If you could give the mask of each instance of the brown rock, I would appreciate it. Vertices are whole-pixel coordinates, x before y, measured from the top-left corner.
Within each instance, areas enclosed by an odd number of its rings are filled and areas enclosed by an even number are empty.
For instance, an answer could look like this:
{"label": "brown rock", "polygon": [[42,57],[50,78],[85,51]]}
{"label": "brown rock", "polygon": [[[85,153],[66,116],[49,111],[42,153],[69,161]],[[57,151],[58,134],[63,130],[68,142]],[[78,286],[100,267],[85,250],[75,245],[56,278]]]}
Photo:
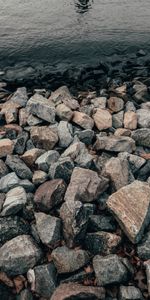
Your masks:
{"label": "brown rock", "polygon": [[9,139],[1,139],[0,142],[0,158],[7,156],[8,154],[12,154],[13,153],[14,145],[13,141]]}
{"label": "brown rock", "polygon": [[76,167],[73,171],[71,178],[71,180],[66,192],[65,197],[65,201],[80,201],[84,203],[85,202],[91,202],[97,199],[99,196],[101,194],[107,189],[108,185],[108,181],[107,179],[103,177],[99,177],[97,173],[94,171],[82,168]]}
{"label": "brown rock", "polygon": [[90,300],[94,299],[96,300],[101,299],[105,299],[105,289],[101,287],[85,286],[75,283],[65,283],[63,284],[62,284],[56,289],[51,298],[51,300],[61,300],[74,299],[74,298],[79,300],[83,299]]}
{"label": "brown rock", "polygon": [[70,93],[68,88],[66,87],[68,86],[62,86],[52,93],[49,99],[51,101],[56,105],[63,103],[70,108],[70,109],[75,110],[79,108],[79,104],[73,97]]}
{"label": "brown rock", "polygon": [[120,98],[116,97],[112,97],[108,99],[108,107],[111,111],[116,112],[117,112],[121,111],[124,107],[124,101]]}
{"label": "brown rock", "polygon": [[93,118],[95,122],[96,127],[100,130],[102,130],[107,129],[112,127],[112,117],[110,113],[108,113],[110,112],[104,109],[97,109],[96,113],[93,116]]}
{"label": "brown rock", "polygon": [[149,223],[150,211],[150,188],[148,184],[140,181],[136,181],[122,188],[115,193],[110,196],[107,203],[108,207],[111,211],[119,223],[122,229],[128,237],[133,243],[137,243],[141,240],[143,232],[145,228]]}
{"label": "brown rock", "polygon": [[75,111],[73,115],[73,117],[72,121],[76,124],[80,126],[85,129],[92,129],[94,125],[94,122],[91,117],[90,117],[86,114],[82,112]]}
{"label": "brown rock", "polygon": [[9,110],[5,112],[5,119],[7,124],[11,123],[15,123],[17,121],[18,111],[16,108],[13,108],[9,109]]}
{"label": "brown rock", "polygon": [[41,149],[36,148],[32,148],[34,149],[31,149],[25,152],[21,157],[21,158],[27,165],[31,167],[32,165],[33,167],[33,165],[39,156],[43,154],[45,151]]}
{"label": "brown rock", "polygon": [[115,152],[127,152],[131,153],[136,149],[135,142],[132,138],[124,136],[116,137],[118,136],[106,136],[100,137],[102,136],[97,136],[97,140],[94,146],[95,150],[103,150]]}
{"label": "brown rock", "polygon": [[131,134],[131,130],[124,128],[117,128],[114,134],[116,136],[129,136],[130,138]]}
{"label": "brown rock", "polygon": [[47,212],[51,210],[54,207],[63,202],[63,198],[65,193],[66,187],[66,186],[63,180],[61,179],[53,179],[55,180],[51,180],[44,183],[37,189],[34,197],[34,201],[41,211]]}
{"label": "brown rock", "polygon": [[128,129],[133,130],[137,128],[137,114],[135,112],[131,111],[127,111],[126,113],[125,111],[124,118],[124,127]]}
{"label": "brown rock", "polygon": [[23,108],[19,110],[19,125],[22,126],[26,126],[27,125],[27,121],[29,116],[29,113],[26,108]]}
{"label": "brown rock", "polygon": [[47,126],[36,127],[36,126],[31,128],[31,138],[36,147],[41,148],[46,150],[50,150],[54,148],[55,145],[58,141],[58,137],[57,132]]}

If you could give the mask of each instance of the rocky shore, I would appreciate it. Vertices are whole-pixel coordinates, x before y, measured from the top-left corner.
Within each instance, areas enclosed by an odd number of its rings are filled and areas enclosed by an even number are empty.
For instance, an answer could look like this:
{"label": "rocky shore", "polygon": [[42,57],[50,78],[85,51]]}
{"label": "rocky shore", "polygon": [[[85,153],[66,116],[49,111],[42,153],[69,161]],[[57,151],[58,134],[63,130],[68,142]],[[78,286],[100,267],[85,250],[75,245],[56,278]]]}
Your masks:
{"label": "rocky shore", "polygon": [[41,300],[104,299],[109,300],[148,299],[150,295],[150,139],[150,62],[146,60],[144,51],[139,51],[138,55],[129,61],[113,63],[111,69],[105,64],[100,64],[98,68],[82,74],[65,75],[63,83],[58,76],[54,83],[47,78],[47,82],[41,80],[25,85],[25,80],[11,82],[5,74],[1,74],[0,89],[0,299],[5,300],[30,300],[37,299]]}

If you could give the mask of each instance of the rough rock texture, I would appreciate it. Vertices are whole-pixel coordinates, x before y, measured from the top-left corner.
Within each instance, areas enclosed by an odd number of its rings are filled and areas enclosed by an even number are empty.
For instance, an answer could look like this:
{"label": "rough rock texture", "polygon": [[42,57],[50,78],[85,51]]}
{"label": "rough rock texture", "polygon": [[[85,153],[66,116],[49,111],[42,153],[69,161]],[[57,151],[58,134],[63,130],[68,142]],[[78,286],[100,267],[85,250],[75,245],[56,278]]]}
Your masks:
{"label": "rough rock texture", "polygon": [[58,136],[56,132],[52,129],[46,126],[43,126],[39,127],[32,127],[31,130],[31,138],[35,146],[41,149],[49,150],[53,149],[55,145],[58,141]]}
{"label": "rough rock texture", "polygon": [[38,158],[40,156],[44,153],[44,150],[36,148],[32,148],[34,149],[31,149],[25,152],[21,157],[22,160],[30,167],[32,167],[33,166],[35,162]]}
{"label": "rough rock texture", "polygon": [[1,214],[3,216],[7,216],[15,214],[24,207],[27,201],[27,198],[26,193],[23,187],[17,187],[13,189],[12,189],[6,194],[6,198],[4,202],[3,207]]}
{"label": "rough rock texture", "polygon": [[6,165],[3,161],[4,160],[0,159],[0,179],[4,176],[8,174],[9,172],[9,171]]}
{"label": "rough rock texture", "polygon": [[141,128],[143,129],[138,129],[135,131],[133,131],[132,135],[132,139],[135,140],[136,144],[139,145],[143,146],[150,147],[150,129],[148,128]]}
{"label": "rough rock texture", "polygon": [[9,139],[8,139],[4,138],[6,139],[1,139],[0,142],[0,158],[7,156],[8,154],[12,154],[13,153],[14,145],[13,141]]}
{"label": "rough rock texture", "polygon": [[88,226],[88,230],[89,232],[104,231],[112,232],[115,231],[116,227],[115,218],[114,220],[113,216],[108,216],[104,214],[100,214],[102,215],[92,215],[89,217]]}
{"label": "rough rock texture", "polygon": [[58,126],[58,132],[59,142],[59,146],[63,148],[67,148],[71,143],[73,140],[73,135],[72,137],[73,132],[71,124],[70,124],[66,121],[60,121],[59,125]]}
{"label": "rough rock texture", "polygon": [[142,294],[139,289],[133,286],[121,286],[120,288],[119,295],[119,299],[122,300],[140,300],[144,299],[142,295]]}
{"label": "rough rock texture", "polygon": [[46,152],[38,157],[38,158],[35,162],[38,167],[38,169],[42,170],[46,172],[48,171],[50,166],[54,164],[56,162],[57,162],[60,156],[58,152],[55,150],[50,150]]}
{"label": "rough rock texture", "polygon": [[54,179],[59,178],[63,179],[66,183],[69,183],[70,179],[71,176],[74,168],[74,164],[70,157],[65,157],[60,159],[56,162],[52,164],[51,165],[49,170],[49,174],[50,178]]}
{"label": "rough rock texture", "polygon": [[110,113],[109,112],[109,111],[102,109],[97,109],[96,113],[93,116],[94,121],[96,126],[99,130],[102,130],[107,129],[112,127],[112,117]]}
{"label": "rough rock texture", "polygon": [[98,150],[105,150],[115,152],[127,152],[132,153],[135,149],[135,143],[133,139],[129,137],[125,137],[121,136],[119,137],[113,136],[107,137],[101,137],[97,136],[97,140],[95,144],[95,149]]}
{"label": "rough rock texture", "polygon": [[120,98],[116,97],[112,97],[108,99],[107,104],[108,102],[108,107],[111,111],[116,112],[117,112],[121,111],[124,107],[124,101]]}
{"label": "rough rock texture", "polygon": [[20,181],[20,180],[16,174],[15,172],[12,172],[4,176],[0,179],[0,192],[5,192],[5,193],[9,191],[9,189],[13,188],[19,185]]}
{"label": "rough rock texture", "polygon": [[94,125],[94,123],[93,119],[88,116],[87,114],[81,112],[75,111],[73,114],[73,116],[72,121],[76,124],[80,126],[84,129],[92,129]]}
{"label": "rough rock texture", "polygon": [[148,232],[147,232],[145,236],[142,240],[140,244],[138,244],[137,249],[138,257],[139,257],[144,260],[146,260],[150,259],[150,231]]}
{"label": "rough rock texture", "polygon": [[150,128],[150,110],[144,109],[139,109],[138,111],[137,109],[138,124],[139,127],[142,128]]}
{"label": "rough rock texture", "polygon": [[150,188],[148,184],[143,182],[138,181],[134,181],[134,182],[122,188],[115,193],[110,196],[107,203],[108,207],[114,215],[120,225],[122,229],[128,237],[133,243],[137,243],[141,240],[144,229],[148,225],[150,216]]}
{"label": "rough rock texture", "polygon": [[135,130],[137,127],[137,114],[135,112],[129,111],[125,113],[124,116],[124,127],[131,130]]}
{"label": "rough rock texture", "polygon": [[21,178],[22,179],[31,179],[32,177],[32,173],[29,167],[27,167],[27,165],[18,157],[20,156],[14,155],[7,155],[7,158],[5,162],[8,167],[14,172],[18,175],[17,176]]}
{"label": "rough rock texture", "polygon": [[73,116],[73,112],[72,111],[69,107],[62,103],[63,104],[59,104],[56,108],[56,114],[60,119],[65,121],[69,121],[71,120]]}

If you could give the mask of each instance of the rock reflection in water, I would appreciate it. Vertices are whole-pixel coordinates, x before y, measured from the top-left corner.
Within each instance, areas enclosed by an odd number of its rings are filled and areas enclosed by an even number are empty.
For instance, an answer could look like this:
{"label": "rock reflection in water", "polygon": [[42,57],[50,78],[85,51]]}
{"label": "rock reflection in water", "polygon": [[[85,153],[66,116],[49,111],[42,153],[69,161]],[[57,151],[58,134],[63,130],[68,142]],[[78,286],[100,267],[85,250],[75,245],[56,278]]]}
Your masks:
{"label": "rock reflection in water", "polygon": [[92,6],[93,0],[75,0],[75,4],[76,10],[77,12],[82,14],[88,11],[88,10],[92,8]]}

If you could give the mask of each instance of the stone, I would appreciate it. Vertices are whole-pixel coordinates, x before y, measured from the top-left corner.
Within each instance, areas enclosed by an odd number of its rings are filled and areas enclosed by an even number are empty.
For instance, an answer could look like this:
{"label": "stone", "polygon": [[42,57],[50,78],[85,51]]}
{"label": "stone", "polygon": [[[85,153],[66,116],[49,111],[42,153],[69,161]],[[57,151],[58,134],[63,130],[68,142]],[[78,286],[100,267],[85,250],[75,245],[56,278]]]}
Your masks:
{"label": "stone", "polygon": [[35,146],[41,149],[44,149],[48,151],[48,150],[52,150],[58,141],[58,136],[56,132],[52,129],[46,126],[42,126],[40,127],[32,127],[31,130],[31,138]]}
{"label": "stone", "polygon": [[95,255],[99,254],[102,255],[107,255],[115,252],[121,241],[121,239],[118,235],[102,231],[98,231],[100,232],[91,233],[87,233],[85,239],[85,248],[91,253]]}
{"label": "stone", "polygon": [[1,213],[2,209],[6,196],[5,198],[5,193],[0,193],[0,211]]}
{"label": "stone", "polygon": [[51,101],[56,105],[63,103],[68,107],[73,110],[75,110],[79,108],[79,103],[74,99],[70,93],[68,88],[66,87],[68,86],[63,86],[59,88],[58,89],[51,93],[51,95],[49,99]]}
{"label": "stone", "polygon": [[110,113],[105,109],[97,109],[96,113],[93,116],[94,121],[96,126],[99,130],[104,130],[112,127],[112,117]]}
{"label": "stone", "polygon": [[112,115],[112,127],[116,128],[115,129],[123,127],[124,115],[124,111],[121,111]]}
{"label": "stone", "polygon": [[150,110],[150,102],[148,101],[149,102],[142,103],[141,106],[142,109]]}
{"label": "stone", "polygon": [[41,259],[43,255],[41,250],[29,235],[21,235],[12,239],[4,244],[0,249],[0,267],[2,271],[7,273],[12,276],[26,273],[29,269],[34,267]]}
{"label": "stone", "polygon": [[93,260],[93,265],[96,276],[98,286],[106,286],[110,284],[114,284],[123,283],[127,281],[130,277],[130,273],[123,261],[122,258],[118,257],[116,254],[112,254],[104,257],[99,255],[96,255]]}
{"label": "stone", "polygon": [[43,123],[43,120],[31,114],[30,113],[27,119],[27,124],[30,126],[34,126],[39,125]]}
{"label": "stone", "polygon": [[150,128],[150,110],[146,109],[140,109],[138,110],[137,111],[138,127],[143,128]]}
{"label": "stone", "polygon": [[83,168],[76,167],[73,171],[70,182],[65,195],[65,201],[80,201],[84,203],[87,202],[92,202],[98,198],[107,188],[108,186],[108,180],[101,176],[100,178],[98,175],[95,171],[89,170]]}
{"label": "stone", "polygon": [[27,93],[27,89],[25,87],[21,87],[20,89],[19,87],[10,99],[9,102],[11,102],[11,103],[19,105],[19,107],[25,107],[27,103],[28,99]]}
{"label": "stone", "polygon": [[136,109],[134,103],[131,101],[127,101],[126,105],[125,106],[125,111],[128,112],[129,111],[136,112]]}
{"label": "stone", "polygon": [[141,167],[145,165],[146,161],[145,159],[137,155],[130,154],[127,152],[123,152],[119,154],[118,157],[122,159],[127,159],[129,161],[129,165],[133,174],[135,174]]}
{"label": "stone", "polygon": [[39,213],[35,213],[36,225],[37,231],[39,235],[41,242],[45,245],[52,247],[56,245],[57,245],[57,243],[61,241],[62,237],[61,233],[61,229],[62,225],[61,224],[61,220],[58,218],[54,217],[50,215],[46,215],[45,213],[37,212]]}
{"label": "stone", "polygon": [[107,98],[105,97],[97,97],[91,100],[91,104],[93,104],[95,108],[99,108],[104,109],[106,108],[106,104]]}
{"label": "stone", "polygon": [[21,291],[19,295],[18,294],[16,300],[33,300],[33,297],[31,291],[29,289],[25,289]]}
{"label": "stone", "polygon": [[59,204],[63,202],[64,196],[66,189],[66,185],[62,179],[55,179],[46,182],[39,186],[35,193],[34,200],[35,203],[40,210],[44,212],[48,212]]}
{"label": "stone", "polygon": [[5,120],[7,124],[13,123],[17,122],[18,112],[18,110],[14,107],[15,108],[11,107],[10,108],[9,110],[5,110]]}
{"label": "stone", "polygon": [[89,129],[85,129],[87,130],[80,131],[76,133],[76,134],[80,141],[87,145],[91,145],[95,134],[93,130]]}
{"label": "stone", "polygon": [[120,98],[116,97],[112,97],[107,100],[108,108],[113,112],[117,112],[121,111],[124,107],[124,101]]}
{"label": "stone", "polygon": [[14,145],[13,141],[9,139],[5,138],[4,139],[0,139],[0,158],[5,157],[9,154],[12,154],[13,153]]}
{"label": "stone", "polygon": [[20,180],[19,185],[23,187],[26,191],[28,193],[33,192],[35,188],[32,182],[27,179],[23,179],[25,180]]}
{"label": "stone", "polygon": [[59,300],[76,299],[80,300],[84,299],[89,300],[94,300],[105,299],[105,289],[101,287],[85,286],[80,284],[74,283],[66,283],[59,285],[59,286],[53,294],[51,298],[51,300]]}
{"label": "stone", "polygon": [[69,121],[71,120],[73,116],[73,112],[72,111],[69,107],[62,103],[63,104],[59,104],[56,108],[56,114],[59,118],[60,120]]}
{"label": "stone", "polygon": [[39,156],[35,162],[35,164],[39,167],[37,168],[46,172],[48,171],[50,166],[54,164],[56,162],[57,162],[60,156],[58,152],[55,150],[50,150],[48,151],[43,154]]}
{"label": "stone", "polygon": [[95,150],[104,150],[114,152],[127,152],[131,153],[136,150],[135,143],[134,139],[124,136],[116,137],[118,136],[113,136],[101,137],[97,136],[97,138],[96,142],[94,146]]}
{"label": "stone", "polygon": [[130,137],[131,135],[131,130],[124,128],[119,128],[115,130],[114,135],[117,136],[126,136]]}
{"label": "stone", "polygon": [[150,188],[148,184],[140,181],[134,181],[134,182],[122,188],[115,193],[110,196],[107,202],[107,206],[113,214],[116,219],[119,223],[122,229],[128,237],[131,242],[135,244],[141,240],[143,232],[145,228],[149,223],[150,211]]}
{"label": "stone", "polygon": [[62,219],[63,225],[63,234],[66,241],[68,247],[72,247],[75,244],[77,244],[81,242],[85,237],[88,221],[89,216],[86,209],[83,204],[79,201],[67,201],[61,206],[60,213],[60,218]]}
{"label": "stone", "polygon": [[7,216],[9,217],[4,217],[0,218],[0,243],[3,244],[8,241],[19,235],[29,234],[29,225],[22,219],[18,216]]}
{"label": "stone", "polygon": [[[56,288],[56,283],[57,278],[56,269],[53,263],[51,261],[51,263],[38,266],[36,266],[33,270],[35,278],[34,289],[31,289],[38,295],[47,298],[51,297]],[[30,276],[30,272],[32,271],[28,271],[28,276]],[[32,282],[31,283],[32,285]]]}
{"label": "stone", "polygon": [[135,93],[133,97],[135,101],[139,104],[144,103],[142,102],[147,102],[149,99],[149,95],[148,90],[146,85],[142,84],[137,84],[139,85],[134,85],[133,88],[135,91]]}
{"label": "stone", "polygon": [[20,155],[24,153],[26,145],[26,143],[28,139],[28,133],[24,131],[22,131],[22,132],[18,134],[17,139],[15,143],[14,150],[14,152]]}
{"label": "stone", "polygon": [[83,128],[84,129],[92,129],[94,125],[94,123],[93,119],[86,114],[82,112],[76,111],[73,114],[73,116],[72,121],[76,124]]}
{"label": "stone", "polygon": [[55,108],[49,100],[45,98],[41,95],[37,93],[36,93],[28,100],[27,107],[28,111],[32,114],[43,120],[44,120],[50,123],[55,123]]}
{"label": "stone", "polygon": [[58,126],[58,132],[59,142],[59,146],[63,148],[66,148],[72,143],[73,139],[73,135],[72,137],[73,132],[71,124],[70,124],[66,121],[60,121],[59,125]]}
{"label": "stone", "polygon": [[144,263],[146,270],[147,286],[148,286],[148,294],[150,297],[150,260],[149,260]]}
{"label": "stone", "polygon": [[27,125],[27,121],[29,116],[29,114],[26,108],[21,108],[19,111],[19,125],[22,126],[22,127]]}
{"label": "stone", "polygon": [[119,293],[119,299],[122,300],[140,300],[144,299],[141,292],[137,287],[133,286],[120,286]]}
{"label": "stone", "polygon": [[71,273],[79,269],[84,266],[89,262],[90,258],[88,254],[85,250],[77,249],[70,249],[65,246],[61,246],[63,247],[59,247],[52,251],[51,257],[57,269],[57,271],[59,274],[66,273]]}
{"label": "stone", "polygon": [[1,178],[9,173],[8,169],[6,165],[3,161],[4,160],[0,159],[0,178]]}
{"label": "stone", "polygon": [[33,173],[32,181],[34,185],[39,185],[45,182],[48,178],[47,172],[46,174],[44,171],[38,170]]}
{"label": "stone", "polygon": [[6,161],[5,162],[8,167],[14,172],[18,175],[17,176],[21,178],[22,179],[31,179],[33,174],[32,173],[31,171],[23,161],[23,160],[20,159],[18,155],[7,155]]}
{"label": "stone", "polygon": [[30,167],[32,167],[35,163],[35,162],[38,158],[39,157],[45,152],[44,150],[36,148],[34,148],[29,150],[28,150],[25,152],[24,153],[21,157],[21,158],[25,163],[27,165]]}
{"label": "stone", "polygon": [[150,160],[148,160],[145,164],[144,166],[139,169],[137,174],[138,176],[137,175],[138,180],[145,181],[148,179],[150,172]]}
{"label": "stone", "polygon": [[129,112],[125,112],[124,117],[124,127],[131,130],[135,130],[137,127],[137,119],[138,121],[137,115],[136,113],[132,111],[127,111]]}
{"label": "stone", "polygon": [[0,192],[2,192],[7,193],[10,189],[15,187],[19,185],[20,181],[20,180],[16,174],[15,172],[12,172],[4,176],[0,179]]}
{"label": "stone", "polygon": [[101,215],[93,215],[89,216],[88,224],[88,228],[87,230],[91,232],[104,231],[112,232],[116,230],[116,224],[114,218],[111,216],[104,215],[100,214]]}
{"label": "stone", "polygon": [[109,178],[111,186],[113,191],[116,191],[123,187],[127,185],[129,181],[129,166],[127,158],[121,159],[117,157],[113,157],[107,161],[104,167],[102,174],[107,177]]}
{"label": "stone", "polygon": [[51,165],[49,171],[49,175],[51,179],[55,179],[59,178],[63,179],[66,183],[69,183],[74,167],[74,164],[70,157],[65,157],[60,159],[56,162],[52,164]]}
{"label": "stone", "polygon": [[132,136],[131,136],[134,141],[135,139],[136,144],[141,146],[150,147],[150,128],[141,128],[143,129],[138,129],[135,131],[133,131]]}
{"label": "stone", "polygon": [[7,216],[15,214],[21,210],[25,205],[27,201],[27,198],[26,193],[23,187],[16,187],[7,192],[5,202],[4,200],[3,208],[1,214],[1,216]]}
{"label": "stone", "polygon": [[148,231],[145,235],[140,244],[138,244],[137,249],[138,257],[140,257],[140,259],[145,260],[146,260],[150,259],[150,231]]}
{"label": "stone", "polygon": [[80,269],[76,271],[72,274],[73,273],[69,274],[65,274],[65,278],[62,278],[60,282],[61,283],[81,283],[86,281],[87,280],[92,280],[93,276],[94,278],[94,273],[92,267],[90,271],[89,269],[89,272],[86,272],[86,267],[85,270]]}

